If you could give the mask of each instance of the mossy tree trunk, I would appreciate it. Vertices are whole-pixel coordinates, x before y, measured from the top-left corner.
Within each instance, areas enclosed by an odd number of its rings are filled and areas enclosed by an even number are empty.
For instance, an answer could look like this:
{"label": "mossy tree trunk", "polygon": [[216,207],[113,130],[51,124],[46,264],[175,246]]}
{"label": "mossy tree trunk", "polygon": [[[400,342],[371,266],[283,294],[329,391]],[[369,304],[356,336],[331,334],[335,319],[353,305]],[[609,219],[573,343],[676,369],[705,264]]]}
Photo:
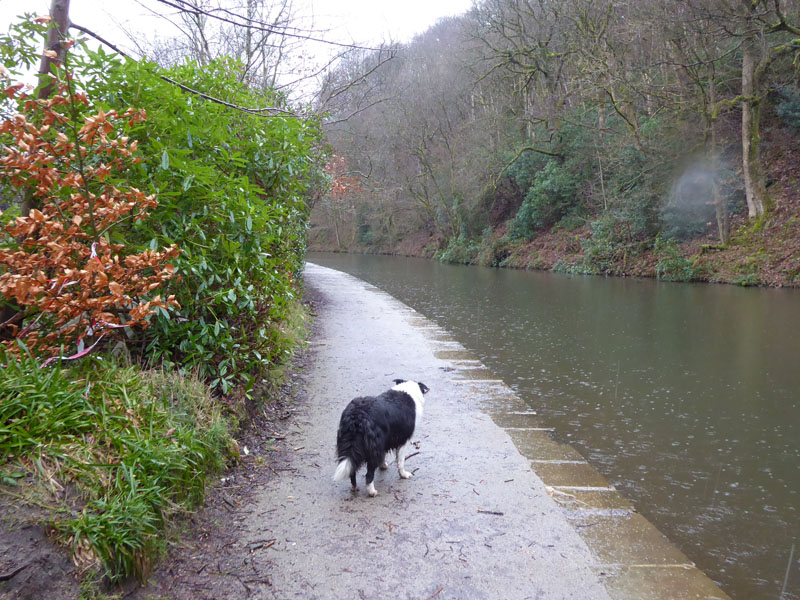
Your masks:
{"label": "mossy tree trunk", "polygon": [[751,37],[746,40],[742,47],[743,58],[742,65],[742,160],[748,215],[751,219],[762,217],[769,205],[769,200],[760,154],[760,125],[761,105],[763,94],[761,82],[764,65],[757,60],[758,38]]}

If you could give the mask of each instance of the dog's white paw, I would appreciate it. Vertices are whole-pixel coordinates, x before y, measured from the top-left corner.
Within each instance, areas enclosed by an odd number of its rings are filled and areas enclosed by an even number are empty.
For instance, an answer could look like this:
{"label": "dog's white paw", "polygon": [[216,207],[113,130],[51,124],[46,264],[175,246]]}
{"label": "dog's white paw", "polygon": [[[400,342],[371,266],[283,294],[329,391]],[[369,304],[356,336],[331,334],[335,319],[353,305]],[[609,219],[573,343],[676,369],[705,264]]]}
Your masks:
{"label": "dog's white paw", "polygon": [[412,473],[404,470],[400,470],[402,471],[399,471],[399,474],[402,479],[408,479],[412,477]]}
{"label": "dog's white paw", "polygon": [[375,490],[374,484],[371,483],[367,488],[367,492],[370,497],[374,497],[378,494],[376,488]]}
{"label": "dog's white paw", "polygon": [[388,463],[385,460],[379,467],[379,469],[386,471],[389,467]]}

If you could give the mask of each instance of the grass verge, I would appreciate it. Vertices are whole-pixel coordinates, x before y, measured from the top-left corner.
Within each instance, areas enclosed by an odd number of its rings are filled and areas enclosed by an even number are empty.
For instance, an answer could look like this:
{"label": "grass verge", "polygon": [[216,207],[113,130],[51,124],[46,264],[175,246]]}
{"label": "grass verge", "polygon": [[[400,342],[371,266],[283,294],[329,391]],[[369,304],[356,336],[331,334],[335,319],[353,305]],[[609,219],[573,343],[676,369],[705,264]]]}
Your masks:
{"label": "grass verge", "polygon": [[0,388],[0,490],[18,502],[33,504],[45,509],[48,528],[57,540],[70,547],[75,564],[88,570],[98,567],[113,581],[132,575],[143,578],[163,547],[163,533],[172,515],[196,507],[203,499],[208,475],[221,469],[226,455],[232,447],[232,435],[219,406],[201,382],[169,373],[146,371],[95,357],[74,368],[41,368],[34,359],[0,355],[0,364],[4,365]]}

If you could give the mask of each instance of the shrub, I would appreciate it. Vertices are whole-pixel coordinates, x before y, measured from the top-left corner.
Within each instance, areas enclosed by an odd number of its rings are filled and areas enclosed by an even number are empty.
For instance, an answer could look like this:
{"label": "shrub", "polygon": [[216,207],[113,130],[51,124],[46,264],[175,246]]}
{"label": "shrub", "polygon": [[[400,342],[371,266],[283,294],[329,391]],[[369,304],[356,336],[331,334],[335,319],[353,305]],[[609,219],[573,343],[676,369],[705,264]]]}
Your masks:
{"label": "shrub", "polygon": [[697,267],[693,261],[684,257],[680,253],[680,249],[675,240],[658,235],[656,238],[654,246],[654,253],[659,259],[656,265],[657,278],[666,281],[685,282],[694,280],[698,278]]}
{"label": "shrub", "polygon": [[492,227],[486,227],[482,233],[480,240],[480,244],[475,261],[478,264],[485,266],[498,267],[502,266],[504,262],[510,254],[509,242],[507,237],[495,237]]}
{"label": "shrub", "polygon": [[593,273],[612,273],[616,271],[616,265],[620,265],[624,269],[626,260],[629,255],[637,255],[645,248],[650,237],[645,219],[638,218],[638,206],[624,206],[615,210],[610,210],[591,223],[591,237],[580,242],[584,251],[586,272]]}
{"label": "shrub", "polygon": [[457,237],[451,238],[446,248],[436,254],[436,259],[443,262],[463,264],[473,264],[476,260],[478,254],[480,250],[480,243],[469,239],[463,233]]}
{"label": "shrub", "polygon": [[549,160],[546,156],[532,151],[522,152],[508,168],[506,172],[517,184],[520,190],[526,193],[533,184],[537,173],[545,167]]}
{"label": "shrub", "polygon": [[[182,282],[169,288],[182,307],[174,316],[161,311],[148,332],[143,349],[151,359],[180,365],[183,372],[194,370],[225,393],[239,383],[251,388],[255,377],[287,355],[289,347],[278,326],[297,291],[296,275],[303,265],[307,211],[304,195],[318,133],[314,123],[290,116],[263,116],[242,112],[193,96],[160,79],[155,64],[124,62],[90,52],[84,69],[93,76],[86,83],[107,110],[125,103],[148,107],[148,120],[131,132],[148,158],[130,176],[140,186],[157,192],[161,201],[149,221],[137,224],[128,231],[130,243],[151,247],[174,242],[184,250],[174,263]],[[191,62],[172,68],[167,75],[189,86],[238,106],[280,105],[280,96],[252,91],[236,79],[239,65],[226,58],[201,67]]]}
{"label": "shrub", "polygon": [[578,193],[581,183],[580,179],[567,168],[555,161],[550,160],[542,170],[537,173],[523,203],[510,227],[510,234],[517,239],[530,239],[534,236],[536,231],[553,226],[579,203]]}
{"label": "shrub", "polygon": [[15,315],[3,324],[5,344],[10,350],[18,350],[17,340],[23,340],[30,351],[55,357],[66,346],[96,343],[122,329],[146,325],[151,314],[175,305],[174,295],[166,299],[152,293],[173,276],[174,268],[163,263],[179,254],[175,244],[165,251],[146,250],[137,254],[120,242],[116,228],[126,220],[140,221],[157,204],[153,195],[147,195],[119,179],[135,160],[136,143],[117,133],[126,121],[129,127],[145,119],[143,111],[131,109],[87,114],[88,98],[72,89],[69,73],[61,71],[56,93],[46,100],[34,100],[24,93],[22,84],[13,85],[0,74],[0,82],[5,94],[18,103],[21,112],[0,122],[0,139],[6,152],[0,159],[0,182],[24,190],[36,207],[29,214],[7,220],[0,235],[0,293],[6,300],[5,310]]}

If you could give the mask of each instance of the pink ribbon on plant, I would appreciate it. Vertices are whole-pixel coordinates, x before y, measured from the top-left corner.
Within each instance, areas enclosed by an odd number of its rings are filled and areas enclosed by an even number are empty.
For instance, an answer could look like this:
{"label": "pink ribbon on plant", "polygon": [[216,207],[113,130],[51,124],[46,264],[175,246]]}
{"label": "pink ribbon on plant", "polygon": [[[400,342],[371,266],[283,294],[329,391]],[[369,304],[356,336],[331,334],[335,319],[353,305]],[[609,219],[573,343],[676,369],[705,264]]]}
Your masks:
{"label": "pink ribbon on plant", "polygon": [[52,357],[48,359],[42,364],[40,368],[43,368],[52,362],[56,360],[74,360],[82,357],[88,354],[97,346],[104,336],[106,334],[102,334],[91,346],[71,356],[66,357],[60,356],[56,357]]}

